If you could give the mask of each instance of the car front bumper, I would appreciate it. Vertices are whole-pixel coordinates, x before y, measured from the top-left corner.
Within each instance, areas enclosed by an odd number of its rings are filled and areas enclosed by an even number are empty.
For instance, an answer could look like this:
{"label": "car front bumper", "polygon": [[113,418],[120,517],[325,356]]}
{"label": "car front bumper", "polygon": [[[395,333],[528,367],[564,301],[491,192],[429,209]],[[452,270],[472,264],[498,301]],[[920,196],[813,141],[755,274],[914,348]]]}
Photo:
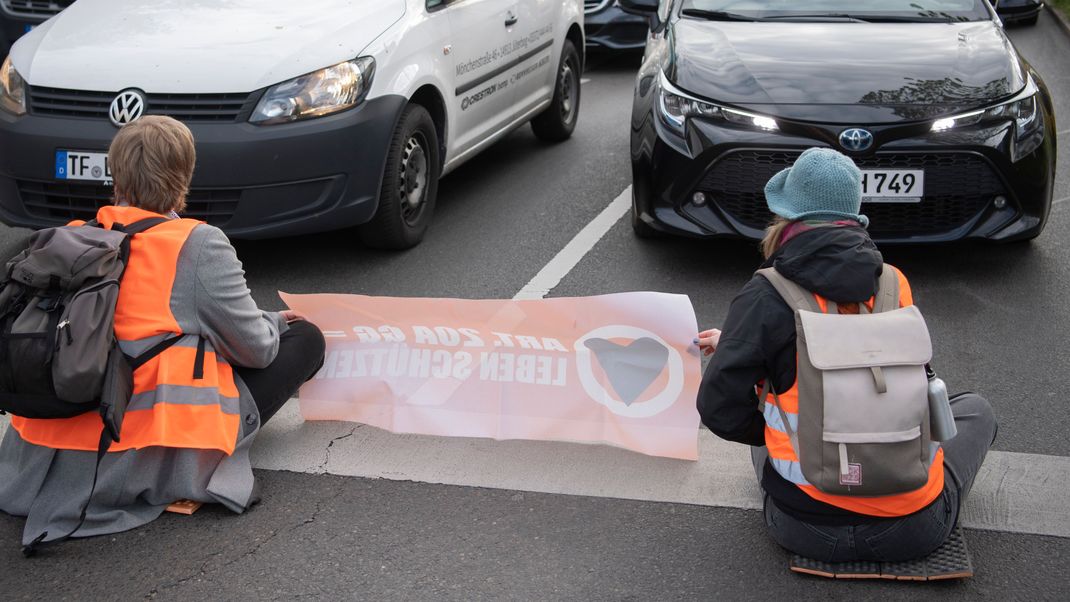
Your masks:
{"label": "car front bumper", "polygon": [[588,48],[615,50],[638,50],[644,48],[649,30],[649,22],[645,17],[626,13],[617,5],[611,3],[601,10],[585,15],[585,35]]}
{"label": "car front bumper", "polygon": [[[296,235],[354,226],[368,221],[375,214],[388,146],[406,100],[398,95],[370,99],[357,108],[332,116],[289,124],[258,126],[245,122],[223,123],[187,122],[196,140],[197,162],[185,215],[217,225],[234,238],[263,238]],[[57,180],[53,169],[57,150],[106,151],[117,130],[106,120],[28,114],[19,118],[0,112],[0,220],[9,225],[36,228],[52,226],[94,215],[97,207],[111,202],[111,186],[96,183]]]}
{"label": "car front bumper", "polygon": [[1007,1],[1001,2],[997,11],[1002,21],[1006,24],[1011,24],[1035,18],[1044,8],[1043,2],[1025,1]]}
{"label": "car front bumper", "polygon": [[[884,142],[874,151],[851,156],[861,169],[921,169],[925,171],[925,195],[919,203],[863,203],[862,212],[870,218],[869,231],[876,241],[886,243],[934,243],[966,239],[1013,240],[1033,237],[1043,228],[1050,211],[1054,182],[1055,145],[1054,118],[1045,110],[1044,139],[1035,150],[1013,160],[1014,132],[1010,123],[958,132],[931,133],[923,123],[912,134]],[[660,232],[699,237],[760,238],[772,217],[765,204],[764,186],[775,173],[790,166],[804,149],[817,146],[836,148],[836,136],[847,126],[811,124],[791,131],[764,132],[695,119],[689,121],[686,138],[679,136],[662,124],[654,109],[647,112],[641,127],[633,129],[632,151],[635,212],[638,219]],[[702,192],[704,202],[696,202],[696,193]]]}

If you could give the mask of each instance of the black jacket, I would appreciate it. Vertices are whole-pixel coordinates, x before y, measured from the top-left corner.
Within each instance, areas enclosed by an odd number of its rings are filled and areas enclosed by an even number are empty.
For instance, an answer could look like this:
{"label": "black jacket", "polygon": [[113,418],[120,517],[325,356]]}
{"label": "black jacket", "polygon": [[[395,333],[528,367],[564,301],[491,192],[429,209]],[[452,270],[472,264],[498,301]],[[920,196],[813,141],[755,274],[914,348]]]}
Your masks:
{"label": "black jacket", "polygon": [[[702,421],[709,429],[724,439],[756,446],[764,445],[764,418],[759,411],[755,385],[768,377],[777,393],[789,390],[796,381],[796,336],[794,312],[765,278],[755,275],[743,288],[731,303],[718,347],[704,375],[697,402]],[[775,266],[780,273],[808,290],[841,304],[865,302],[876,293],[884,259],[865,231],[858,227],[825,227],[802,232],[788,241],[763,267]],[[816,523],[862,522],[861,516],[812,499],[767,465],[761,484],[780,509],[801,519]]]}

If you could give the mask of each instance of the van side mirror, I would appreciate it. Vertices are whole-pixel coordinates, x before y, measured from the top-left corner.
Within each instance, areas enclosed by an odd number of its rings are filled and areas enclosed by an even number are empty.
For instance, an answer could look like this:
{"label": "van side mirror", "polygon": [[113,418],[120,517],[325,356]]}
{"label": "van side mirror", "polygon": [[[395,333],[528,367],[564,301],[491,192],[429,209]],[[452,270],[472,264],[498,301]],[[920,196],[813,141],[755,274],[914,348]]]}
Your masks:
{"label": "van side mirror", "polygon": [[657,29],[660,24],[658,16],[659,0],[619,0],[620,6],[623,11],[627,13],[648,17],[651,29]]}

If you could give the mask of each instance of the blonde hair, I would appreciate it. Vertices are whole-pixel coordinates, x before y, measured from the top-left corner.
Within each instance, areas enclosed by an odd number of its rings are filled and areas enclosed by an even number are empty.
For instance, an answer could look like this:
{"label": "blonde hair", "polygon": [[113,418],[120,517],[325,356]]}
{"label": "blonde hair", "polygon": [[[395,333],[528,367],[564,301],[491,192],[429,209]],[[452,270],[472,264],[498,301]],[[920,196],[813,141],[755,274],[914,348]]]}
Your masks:
{"label": "blonde hair", "polygon": [[765,259],[769,259],[779,248],[783,237],[784,230],[794,222],[779,216],[775,216],[773,220],[767,227],[763,238],[760,244],[761,253]]}
{"label": "blonde hair", "polygon": [[113,177],[116,202],[126,204],[162,214],[170,211],[183,212],[196,160],[193,136],[187,127],[173,118],[162,116],[147,116],[122,127],[111,143],[108,155],[109,167]]}

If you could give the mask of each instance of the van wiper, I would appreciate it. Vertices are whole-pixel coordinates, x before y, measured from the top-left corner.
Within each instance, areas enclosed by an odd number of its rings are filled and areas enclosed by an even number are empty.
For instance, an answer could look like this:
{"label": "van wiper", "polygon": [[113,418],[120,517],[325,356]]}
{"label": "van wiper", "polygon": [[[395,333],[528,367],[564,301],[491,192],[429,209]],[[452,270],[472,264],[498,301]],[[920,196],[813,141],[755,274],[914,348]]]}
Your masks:
{"label": "van wiper", "polygon": [[715,21],[746,21],[751,22],[764,20],[764,19],[740,14],[723,11],[715,11],[692,8],[685,8],[680,13],[686,16],[692,16]]}
{"label": "van wiper", "polygon": [[835,13],[817,13],[813,14],[789,14],[764,17],[764,20],[819,20],[823,19],[834,20],[838,20],[861,23],[870,22],[870,20],[861,18],[855,15]]}

